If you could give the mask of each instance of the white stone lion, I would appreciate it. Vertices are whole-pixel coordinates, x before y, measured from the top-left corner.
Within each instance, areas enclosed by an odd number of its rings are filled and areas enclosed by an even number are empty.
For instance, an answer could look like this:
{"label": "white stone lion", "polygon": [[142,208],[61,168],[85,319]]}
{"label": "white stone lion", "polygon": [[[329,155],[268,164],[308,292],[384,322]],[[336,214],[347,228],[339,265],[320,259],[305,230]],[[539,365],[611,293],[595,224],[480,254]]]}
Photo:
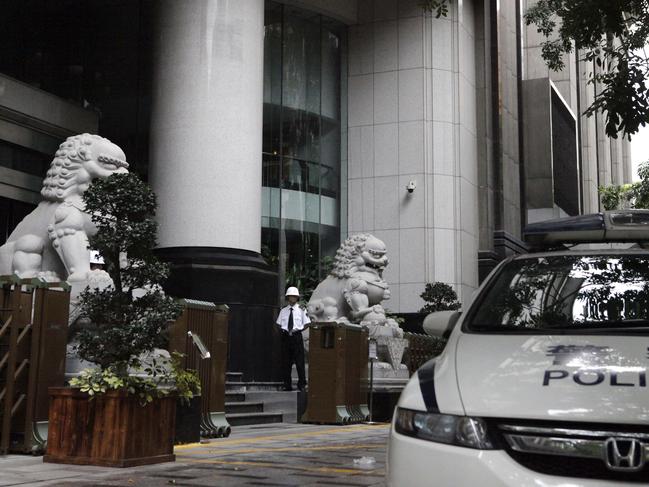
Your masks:
{"label": "white stone lion", "polygon": [[343,321],[369,326],[372,332],[378,327],[391,336],[402,336],[403,333],[393,319],[388,318],[381,303],[390,298],[389,286],[382,276],[383,271],[388,263],[386,246],[381,240],[370,234],[357,234],[346,239],[338,250],[334,262],[334,266],[328,277],[317,286],[312,295],[307,307],[309,315],[313,321]]}
{"label": "white stone lion", "polygon": [[14,230],[0,250],[0,275],[15,274],[22,278],[42,277],[51,280],[67,279],[69,283],[85,281],[90,270],[88,244],[88,236],[97,231],[88,214],[84,212],[83,194],[95,178],[106,178],[113,174],[127,172],[128,165],[124,152],[109,140],[98,135],[82,134],[67,138],[59,147],[46,175],[41,192],[43,200]]}
{"label": "white stone lion", "polygon": [[308,304],[307,310],[313,322],[337,322],[358,324],[368,328],[369,336],[376,340],[378,361],[373,363],[375,378],[408,378],[408,367],[401,363],[404,351],[408,343],[403,337],[403,331],[395,320],[387,316],[381,303],[391,297],[389,285],[383,278],[383,271],[388,264],[386,244],[371,234],[358,234],[350,237],[343,242],[337,252],[332,270],[325,280],[316,287]]}

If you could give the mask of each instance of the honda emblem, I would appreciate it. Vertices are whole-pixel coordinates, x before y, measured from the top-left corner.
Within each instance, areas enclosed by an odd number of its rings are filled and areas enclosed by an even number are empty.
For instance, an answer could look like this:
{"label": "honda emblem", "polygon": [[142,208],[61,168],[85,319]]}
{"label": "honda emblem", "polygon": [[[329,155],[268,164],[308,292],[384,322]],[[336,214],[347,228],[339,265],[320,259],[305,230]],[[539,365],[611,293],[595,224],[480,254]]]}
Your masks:
{"label": "honda emblem", "polygon": [[617,471],[624,471],[628,472],[641,470],[644,467],[646,454],[644,444],[637,439],[627,438],[608,438],[605,443],[605,459],[606,465],[610,470]]}

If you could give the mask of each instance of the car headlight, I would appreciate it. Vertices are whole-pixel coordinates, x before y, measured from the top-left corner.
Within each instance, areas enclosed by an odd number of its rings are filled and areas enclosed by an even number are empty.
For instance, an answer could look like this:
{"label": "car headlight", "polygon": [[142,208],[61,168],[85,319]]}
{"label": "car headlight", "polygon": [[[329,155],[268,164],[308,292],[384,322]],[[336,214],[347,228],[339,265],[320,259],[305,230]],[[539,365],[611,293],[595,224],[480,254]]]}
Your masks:
{"label": "car headlight", "polygon": [[401,408],[397,408],[395,423],[395,431],[401,434],[429,441],[478,449],[494,449],[493,442],[489,439],[486,422],[479,418],[424,412]]}

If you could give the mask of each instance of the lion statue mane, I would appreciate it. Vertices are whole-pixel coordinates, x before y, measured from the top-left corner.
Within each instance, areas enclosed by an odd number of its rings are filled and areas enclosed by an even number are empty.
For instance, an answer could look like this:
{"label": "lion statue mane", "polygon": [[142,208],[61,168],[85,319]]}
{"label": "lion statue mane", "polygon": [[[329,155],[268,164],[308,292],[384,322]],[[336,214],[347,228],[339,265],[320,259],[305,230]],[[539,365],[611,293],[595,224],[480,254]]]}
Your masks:
{"label": "lion statue mane", "polygon": [[90,270],[88,244],[88,236],[93,234],[96,230],[89,216],[84,211],[83,194],[95,178],[108,178],[111,174],[128,172],[128,165],[123,151],[107,139],[97,135],[81,134],[67,138],[59,147],[44,180],[41,192],[43,199],[35,209],[21,221],[0,249],[0,275],[14,274],[21,278],[40,277],[51,281],[66,279],[70,282],[85,281]]}
{"label": "lion statue mane", "polygon": [[402,333],[395,321],[387,317],[381,302],[390,298],[389,286],[382,276],[384,270],[388,263],[386,247],[384,242],[372,235],[364,233],[351,236],[342,243],[335,256],[333,267],[326,279],[319,284],[314,291],[307,307],[309,315],[313,321],[331,321],[346,322],[370,326],[384,325],[391,329],[391,334],[401,337]]}

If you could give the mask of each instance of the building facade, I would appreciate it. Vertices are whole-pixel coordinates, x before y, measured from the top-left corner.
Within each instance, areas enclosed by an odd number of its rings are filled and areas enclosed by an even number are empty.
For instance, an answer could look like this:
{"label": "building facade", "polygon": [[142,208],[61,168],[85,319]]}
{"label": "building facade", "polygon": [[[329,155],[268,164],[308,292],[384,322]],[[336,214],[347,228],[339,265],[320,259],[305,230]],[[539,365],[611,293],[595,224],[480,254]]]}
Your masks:
{"label": "building facade", "polygon": [[[326,274],[329,260],[348,233],[371,232],[387,244],[390,261],[385,276],[392,289],[389,311],[415,314],[423,304],[420,295],[427,281],[451,283],[466,303],[484,276],[502,257],[525,250],[520,234],[526,222],[599,210],[598,185],[627,183],[631,178],[628,141],[605,137],[602,116],[581,116],[599,88],[586,82],[592,67],[571,56],[562,72],[550,72],[540,57],[540,36],[520,19],[531,1],[453,0],[446,18],[423,12],[419,0],[198,0],[26,1],[5,5],[0,36],[0,229],[2,241],[39,200],[42,178],[58,144],[69,134],[96,132],[122,146],[134,170],[150,182],[159,196],[159,254],[174,265],[169,290],[178,295],[228,303],[232,307],[231,370],[242,370],[248,378],[265,379],[276,373],[266,365],[276,360],[269,324],[287,284],[309,289]],[[246,360],[242,351],[254,351],[258,359]]]}

